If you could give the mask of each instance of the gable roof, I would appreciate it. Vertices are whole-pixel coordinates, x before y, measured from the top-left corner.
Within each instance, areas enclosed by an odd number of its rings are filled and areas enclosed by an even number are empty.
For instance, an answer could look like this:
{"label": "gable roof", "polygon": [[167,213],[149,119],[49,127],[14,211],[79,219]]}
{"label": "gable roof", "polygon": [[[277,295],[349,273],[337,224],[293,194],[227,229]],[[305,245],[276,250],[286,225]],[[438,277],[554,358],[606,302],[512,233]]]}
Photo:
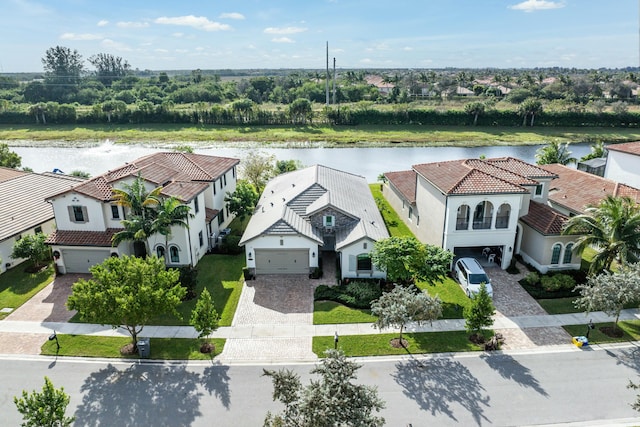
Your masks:
{"label": "gable roof", "polygon": [[123,179],[134,177],[140,174],[143,179],[157,186],[164,186],[162,194],[166,196],[174,196],[184,202],[190,200],[206,188],[206,183],[215,181],[222,175],[239,163],[239,159],[177,152],[160,152],[143,157],[78,185],[71,190],[56,195],[72,191],[103,201],[110,201],[113,197],[112,190],[115,183]]}
{"label": "gable roof", "polygon": [[389,236],[365,178],[320,165],[310,167],[280,175],[272,179],[265,188],[240,242],[240,246],[261,235],[276,234],[300,234],[321,244],[322,240],[321,230],[315,229],[309,219],[311,215],[328,207],[338,210],[355,219],[353,226],[336,234],[336,250],[365,237],[378,240]]}
{"label": "gable roof", "polygon": [[553,182],[549,191],[549,199],[552,203],[556,204],[576,213],[584,213],[585,208],[590,205],[596,205],[604,198],[608,195],[629,197],[640,204],[640,190],[630,186],[605,178],[558,164],[542,165],[542,167],[558,176]]}
{"label": "gable roof", "polygon": [[446,195],[482,194],[519,193],[529,192],[524,186],[533,186],[538,184],[537,179],[545,178],[551,179],[556,176],[548,171],[514,158],[506,157],[507,158],[479,159],[467,159],[414,165],[413,168],[416,172]]}
{"label": "gable roof", "polygon": [[617,151],[638,156],[640,156],[640,142],[629,142],[627,143],[623,143],[607,145],[606,149],[610,151]]}
{"label": "gable roof", "polygon": [[0,205],[0,241],[15,235],[53,219],[54,215],[52,206],[45,201],[49,196],[69,189],[83,180],[80,178],[63,175],[28,173],[20,173],[11,178],[0,182]]}
{"label": "gable roof", "polygon": [[563,227],[568,218],[568,217],[556,211],[551,207],[541,203],[533,201],[531,201],[527,215],[521,217],[520,220],[539,232],[544,235],[560,235]]}
{"label": "gable roof", "polygon": [[21,176],[28,174],[28,172],[22,171],[15,169],[4,167],[0,167],[0,182],[3,182],[7,180],[12,179],[16,177]]}

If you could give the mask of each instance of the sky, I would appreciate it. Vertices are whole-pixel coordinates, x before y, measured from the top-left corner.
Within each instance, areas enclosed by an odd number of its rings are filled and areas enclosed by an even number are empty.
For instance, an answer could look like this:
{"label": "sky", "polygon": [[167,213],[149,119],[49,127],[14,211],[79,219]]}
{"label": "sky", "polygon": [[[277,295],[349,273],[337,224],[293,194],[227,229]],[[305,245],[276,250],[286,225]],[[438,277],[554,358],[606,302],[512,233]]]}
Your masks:
{"label": "sky", "polygon": [[59,45],[75,49],[86,59],[97,53],[109,53],[126,59],[133,68],[156,70],[322,68],[326,67],[326,46],[328,42],[331,67],[335,58],[337,68],[433,69],[450,67],[465,68],[528,68],[539,67],[616,68],[639,66],[639,0],[362,0],[0,0],[0,72],[42,72],[41,59],[48,48]]}

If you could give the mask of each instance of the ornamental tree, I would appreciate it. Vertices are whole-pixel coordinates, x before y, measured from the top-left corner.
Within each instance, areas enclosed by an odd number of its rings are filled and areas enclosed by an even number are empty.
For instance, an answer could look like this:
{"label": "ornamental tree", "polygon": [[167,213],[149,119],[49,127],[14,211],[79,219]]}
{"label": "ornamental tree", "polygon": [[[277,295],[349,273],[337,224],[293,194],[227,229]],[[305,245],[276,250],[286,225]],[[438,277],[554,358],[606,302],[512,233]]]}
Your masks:
{"label": "ornamental tree", "polygon": [[589,276],[587,284],[576,285],[576,291],[579,291],[581,296],[576,299],[574,303],[576,308],[583,309],[588,313],[596,311],[602,311],[611,316],[615,316],[614,327],[617,327],[620,314],[625,305],[636,302],[640,300],[640,262],[630,266],[624,267],[613,273],[606,270],[595,276]]}
{"label": "ornamental tree", "polygon": [[400,283],[410,283],[416,280],[426,281],[432,283],[446,276],[449,270],[453,258],[453,254],[436,246],[421,243],[413,237],[398,237],[394,236],[375,242],[374,247],[371,253],[372,262],[376,268],[387,273],[387,280]]}
{"label": "ornamental tree", "polygon": [[228,193],[225,197],[225,202],[227,202],[229,209],[240,221],[243,221],[245,217],[252,215],[259,198],[259,196],[253,184],[246,180],[238,180],[234,193]]}
{"label": "ornamental tree", "polygon": [[213,331],[218,330],[219,316],[215,308],[213,300],[209,291],[205,288],[201,294],[192,313],[190,323],[196,330],[199,334],[197,338],[204,339],[203,346],[202,348],[206,348],[209,343],[209,337]]}
{"label": "ornamental tree", "polygon": [[94,323],[109,324],[114,328],[123,327],[129,332],[135,349],[138,335],[150,320],[162,314],[171,313],[178,315],[176,309],[187,290],[179,284],[179,270],[165,268],[164,260],[160,259],[155,256],[144,258],[124,255],[120,257],[110,257],[102,263],[89,268],[93,278],[89,280],[81,279],[72,286],[72,293],[67,302],[68,309],[78,311],[82,320]]}
{"label": "ornamental tree", "polygon": [[384,418],[373,415],[385,407],[384,402],[379,398],[376,387],[355,384],[351,382],[357,378],[356,372],[361,366],[347,359],[341,350],[327,349],[325,353],[326,357],[310,373],[320,375],[320,379],[305,386],[301,385],[300,377],[291,370],[284,369],[279,371],[263,370],[263,376],[268,376],[272,378],[274,388],[273,399],[284,403],[284,412],[274,415],[268,412],[264,425],[268,427],[283,426],[302,426],[313,427],[336,426],[366,426],[375,427],[384,425]]}
{"label": "ornamental tree", "polygon": [[24,258],[28,258],[32,263],[35,269],[45,265],[50,256],[50,247],[45,243],[47,236],[42,233],[37,233],[34,235],[26,235],[24,236],[14,244],[11,257],[15,259]]}
{"label": "ornamental tree", "polygon": [[431,322],[439,318],[442,314],[442,310],[441,301],[438,296],[432,297],[426,293],[421,291],[412,285],[408,286],[400,286],[398,285],[390,292],[385,293],[371,304],[371,313],[378,317],[372,327],[379,329],[390,327],[400,328],[399,342],[402,343],[402,336],[403,330],[407,323],[414,322],[421,324],[426,321]]}
{"label": "ornamental tree", "polygon": [[495,309],[492,300],[487,291],[486,283],[481,283],[479,291],[471,296],[471,304],[465,307],[463,313],[465,320],[465,327],[468,333],[473,334],[480,334],[484,328],[490,327],[494,323],[493,316],[495,313]]}
{"label": "ornamental tree", "polygon": [[56,389],[53,385],[49,378],[45,376],[45,383],[41,392],[34,391],[28,394],[24,389],[22,393],[22,397],[14,397],[14,402],[24,421],[21,425],[25,427],[66,427],[71,426],[75,419],[74,417],[66,417],[65,412],[71,398],[64,392],[64,388]]}

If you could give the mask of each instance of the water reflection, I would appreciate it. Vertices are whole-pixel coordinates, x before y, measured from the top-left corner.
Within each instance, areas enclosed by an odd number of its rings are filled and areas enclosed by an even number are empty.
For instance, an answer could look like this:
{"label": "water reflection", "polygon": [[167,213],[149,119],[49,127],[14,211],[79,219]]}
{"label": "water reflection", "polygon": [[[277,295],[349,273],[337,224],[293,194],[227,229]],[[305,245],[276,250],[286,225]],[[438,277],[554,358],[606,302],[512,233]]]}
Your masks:
{"label": "water reflection", "polygon": [[[277,159],[284,160],[292,159],[301,161],[303,165],[320,164],[366,177],[369,182],[374,182],[380,173],[388,171],[409,169],[413,164],[468,158],[510,156],[535,164],[535,153],[542,145],[527,146],[454,147],[403,147],[347,148],[259,148],[264,152],[275,155]],[[123,145],[106,142],[97,146],[80,148],[76,147],[14,147],[10,149],[22,157],[22,165],[31,168],[36,172],[51,171],[56,168],[68,173],[75,170],[83,171],[95,176],[142,156],[167,149],[139,145]],[[245,156],[249,149],[235,148],[198,148],[195,153],[241,158]],[[590,152],[590,144],[582,143],[569,146],[573,157],[579,158]]]}

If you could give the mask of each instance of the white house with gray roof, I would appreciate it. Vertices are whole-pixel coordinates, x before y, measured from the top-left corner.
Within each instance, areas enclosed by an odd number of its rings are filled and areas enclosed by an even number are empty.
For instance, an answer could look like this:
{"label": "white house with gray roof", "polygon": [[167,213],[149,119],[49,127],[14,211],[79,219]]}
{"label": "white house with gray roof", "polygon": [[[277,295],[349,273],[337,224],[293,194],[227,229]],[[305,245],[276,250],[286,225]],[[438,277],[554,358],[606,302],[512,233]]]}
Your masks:
{"label": "white house with gray roof", "polygon": [[0,167],[0,219],[0,273],[21,263],[24,259],[15,259],[11,257],[13,247],[17,240],[28,234],[43,233],[48,234],[53,232],[55,228],[54,213],[52,207],[45,199],[51,195],[71,188],[83,180],[75,177],[47,173],[43,174],[25,172],[7,168]]}
{"label": "white house with gray roof", "polygon": [[47,243],[51,245],[58,270],[63,273],[87,273],[92,265],[102,263],[108,256],[130,255],[136,253],[133,242],[123,242],[112,248],[112,236],[123,228],[121,221],[129,216],[131,212],[114,203],[113,188],[123,189],[125,184],[130,184],[140,175],[148,192],[161,185],[163,197],[175,197],[190,208],[192,216],[188,218],[188,229],[177,226],[172,227],[169,242],[164,236],[157,233],[148,237],[147,242],[152,253],[165,258],[169,266],[176,267],[188,265],[195,266],[211,247],[216,237],[233,219],[224,200],[226,193],[235,191],[238,159],[176,152],[162,152],[143,157],[73,187],[52,195],[48,198],[55,214],[57,229],[49,237]]}
{"label": "white house with gray roof", "polygon": [[239,244],[244,246],[247,266],[257,275],[268,274],[307,274],[319,265],[321,253],[334,253],[343,278],[386,278],[385,272],[377,270],[372,264],[369,254],[375,241],[389,237],[388,232],[364,177],[359,176],[320,165],[310,167],[280,175],[268,182]]}

